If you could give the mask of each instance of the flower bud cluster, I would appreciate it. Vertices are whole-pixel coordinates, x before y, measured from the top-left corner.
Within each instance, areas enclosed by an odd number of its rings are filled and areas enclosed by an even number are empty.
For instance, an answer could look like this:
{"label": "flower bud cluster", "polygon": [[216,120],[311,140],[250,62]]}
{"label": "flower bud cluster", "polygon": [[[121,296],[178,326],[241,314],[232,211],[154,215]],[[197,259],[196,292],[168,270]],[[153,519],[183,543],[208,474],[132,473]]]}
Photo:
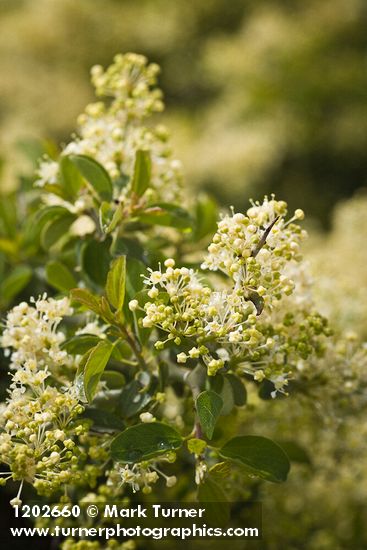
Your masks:
{"label": "flower bud cluster", "polygon": [[[306,234],[293,221],[304,216],[299,210],[290,221],[285,222],[283,217],[286,213],[286,202],[265,199],[262,205],[255,204],[248,210],[247,215],[235,214],[222,218],[202,268],[222,271],[227,275],[226,286],[220,290],[214,290],[203,282],[199,272],[185,267],[177,268],[173,259],[165,260],[165,269],[151,270],[145,281],[150,300],[144,304],[145,317],[141,320],[144,327],[155,327],[168,334],[168,339],[155,341],[156,350],[162,350],[169,344],[178,347],[177,360],[179,364],[189,363],[193,359],[203,361],[211,377],[224,367],[239,365],[246,373],[254,376],[258,382],[267,377],[274,383],[275,391],[281,391],[287,384],[290,373],[299,358],[306,358],[313,353],[322,353],[321,336],[329,334],[325,319],[312,312],[312,304],[307,302],[309,289],[305,281],[304,266],[300,262],[299,244]],[[136,299],[129,306],[134,309],[140,307]]]}
{"label": "flower bud cluster", "polygon": [[[101,163],[115,183],[114,198],[125,205],[129,203],[131,190],[130,183],[133,172],[135,157],[138,150],[149,150],[152,163],[150,186],[144,196],[145,201],[176,201],[180,194],[182,180],[181,165],[179,161],[172,159],[167,130],[161,125],[151,128],[144,126],[142,120],[155,112],[163,109],[162,95],[160,90],[155,87],[158,68],[157,64],[149,64],[144,56],[132,54],[116,55],[113,63],[105,72],[101,66],[93,67],[91,73],[97,95],[111,98],[110,102],[99,101],[88,105],[84,113],[79,116],[77,135],[65,148],[62,154],[67,155],[77,154],[86,155]],[[58,163],[49,159],[44,159],[39,166],[36,185],[41,187],[48,186],[48,191],[52,191],[52,185],[59,181],[59,172]],[[81,196],[85,195],[86,189],[82,189]]]}
{"label": "flower bud cluster", "polygon": [[65,484],[76,481],[80,476],[80,450],[77,444],[78,438],[89,429],[89,424],[77,419],[84,409],[75,396],[72,388],[64,391],[44,384],[33,392],[34,387],[29,386],[24,394],[20,394],[15,390],[11,392],[1,416],[0,451],[1,462],[9,467],[10,471],[8,477],[14,480],[23,480],[33,484],[39,494],[49,495],[58,490]]}
{"label": "flower bud cluster", "polygon": [[302,258],[300,251],[300,244],[307,234],[293,221],[304,218],[302,210],[297,210],[292,219],[285,221],[287,206],[284,201],[269,200],[266,196],[263,203],[253,203],[252,207],[248,209],[246,215],[239,213],[223,216],[218,225],[218,229],[208,249],[208,253],[201,268],[215,271],[219,270],[232,278],[237,285],[246,290],[250,297],[255,290],[266,304],[271,306],[273,300],[292,293],[294,288],[293,281],[284,273],[286,265],[290,262],[299,262]]}
{"label": "flower bud cluster", "polygon": [[114,59],[114,63],[105,70],[99,65],[94,66],[91,71],[92,81],[96,91],[96,96],[104,96],[113,98],[115,109],[123,108],[129,117],[134,118],[144,118],[152,113],[162,111],[163,107],[161,90],[156,88],[157,79],[160,69],[158,65],[153,63],[147,65],[147,60],[144,56],[133,53],[128,53],[124,55],[118,53]]}

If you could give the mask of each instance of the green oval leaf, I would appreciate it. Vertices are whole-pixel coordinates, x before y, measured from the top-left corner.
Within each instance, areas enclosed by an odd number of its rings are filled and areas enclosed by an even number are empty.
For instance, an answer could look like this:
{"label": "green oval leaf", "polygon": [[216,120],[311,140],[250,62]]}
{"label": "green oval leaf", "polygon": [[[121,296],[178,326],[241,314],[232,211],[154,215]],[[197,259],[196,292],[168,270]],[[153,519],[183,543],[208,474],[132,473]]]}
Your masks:
{"label": "green oval leaf", "polygon": [[195,220],[195,226],[193,234],[193,240],[198,241],[209,235],[211,235],[215,233],[217,226],[218,217],[219,217],[217,204],[213,198],[202,194],[198,198],[196,205]]}
{"label": "green oval leaf", "polygon": [[207,383],[210,390],[215,392],[222,398],[223,404],[221,412],[221,416],[227,415],[233,410],[235,403],[234,393],[231,382],[224,376],[220,374],[216,374],[216,375],[212,377],[208,377]]}
{"label": "green oval leaf", "polygon": [[132,191],[139,197],[143,195],[149,186],[151,177],[151,159],[149,151],[139,150],[136,153],[134,168],[131,187]]}
{"label": "green oval leaf", "polygon": [[67,215],[70,215],[70,211],[66,208],[62,206],[54,205],[56,206],[47,206],[38,211],[34,216],[34,224],[37,224],[38,229],[42,227],[49,221],[56,218],[63,217]]}
{"label": "green oval leaf", "polygon": [[106,291],[107,297],[111,305],[115,307],[117,311],[121,311],[124,303],[125,294],[126,274],[126,256],[121,256],[114,260],[110,269],[107,276]]}
{"label": "green oval leaf", "polygon": [[81,174],[92,186],[100,197],[105,200],[109,201],[112,199],[113,191],[112,183],[109,175],[103,166],[93,159],[85,155],[70,155],[68,158],[77,168]]}
{"label": "green oval leaf", "polygon": [[151,393],[147,391],[147,388],[144,388],[143,384],[137,380],[131,380],[124,388],[121,394],[120,401],[120,413],[123,418],[128,418],[133,416],[141,410],[151,401],[152,397]]}
{"label": "green oval leaf", "polygon": [[83,355],[89,350],[94,347],[99,343],[100,339],[98,336],[91,334],[81,334],[70,338],[62,343],[60,347],[64,350],[69,354],[74,355]]}
{"label": "green oval leaf", "polygon": [[113,347],[109,341],[102,341],[93,349],[92,349],[84,368],[83,381],[85,395],[89,402],[93,400],[99,381],[111,355]]}
{"label": "green oval leaf", "polygon": [[71,160],[69,156],[62,155],[59,163],[60,167],[60,178],[62,187],[65,193],[68,198],[75,199],[83,183],[80,172],[75,164]]}
{"label": "green oval leaf", "polygon": [[72,300],[77,302],[83,305],[98,315],[101,313],[100,303],[97,297],[93,295],[90,291],[80,288],[76,288],[71,290],[70,295]]}
{"label": "green oval leaf", "polygon": [[249,435],[236,437],[228,441],[219,452],[225,458],[231,459],[241,463],[245,467],[248,472],[265,480],[279,483],[286,481],[290,468],[290,463],[288,457],[281,447],[270,439],[259,436]]}
{"label": "green oval leaf", "polygon": [[196,402],[196,407],[201,426],[206,436],[210,439],[212,439],[213,434],[216,423],[220,415],[223,405],[223,401],[221,397],[213,391],[204,391],[197,397]]}
{"label": "green oval leaf", "polygon": [[128,428],[114,439],[111,444],[111,455],[112,459],[123,463],[131,464],[152,458],[180,448],[182,444],[182,438],[176,430],[165,424],[158,422],[139,424]]}
{"label": "green oval leaf", "polygon": [[111,258],[109,250],[111,244],[109,238],[108,240],[100,242],[93,240],[88,241],[82,248],[81,257],[81,264],[83,272],[91,283],[103,288],[104,287],[109,269]]}
{"label": "green oval leaf", "polygon": [[151,206],[144,211],[139,216],[139,220],[143,223],[154,225],[169,226],[181,229],[187,229],[192,227],[192,220],[188,212],[179,206],[174,204],[166,203],[160,203]]}
{"label": "green oval leaf", "polygon": [[64,207],[60,206],[47,206],[42,208],[33,214],[29,219],[29,223],[27,224],[28,232],[26,236],[31,243],[34,240],[38,240],[43,228],[50,220],[54,220],[58,218],[70,215],[70,211]]}
{"label": "green oval leaf", "polygon": [[17,266],[13,270],[9,276],[5,278],[1,284],[0,291],[1,296],[5,301],[10,301],[20,292],[26,287],[30,280],[32,276],[32,271],[30,267],[26,266]]}
{"label": "green oval leaf", "polygon": [[83,417],[87,418],[93,421],[93,430],[104,432],[115,432],[122,429],[124,426],[122,421],[115,415],[109,411],[104,410],[94,407],[89,407],[84,411]]}
{"label": "green oval leaf", "polygon": [[101,381],[104,381],[109,389],[120,389],[124,386],[126,382],[125,377],[122,373],[115,371],[109,370],[105,370],[102,375],[101,377]]}
{"label": "green oval leaf", "polygon": [[75,216],[69,212],[64,215],[51,220],[43,227],[41,234],[41,244],[44,250],[48,251],[52,246],[56,245],[59,241],[63,240],[64,241],[68,234],[69,229],[71,225],[75,220]]}
{"label": "green oval leaf", "polygon": [[56,261],[49,261],[46,266],[46,278],[48,283],[52,286],[58,290],[62,292],[66,292],[75,287],[77,283],[76,279],[72,273],[65,265],[60,262]]}

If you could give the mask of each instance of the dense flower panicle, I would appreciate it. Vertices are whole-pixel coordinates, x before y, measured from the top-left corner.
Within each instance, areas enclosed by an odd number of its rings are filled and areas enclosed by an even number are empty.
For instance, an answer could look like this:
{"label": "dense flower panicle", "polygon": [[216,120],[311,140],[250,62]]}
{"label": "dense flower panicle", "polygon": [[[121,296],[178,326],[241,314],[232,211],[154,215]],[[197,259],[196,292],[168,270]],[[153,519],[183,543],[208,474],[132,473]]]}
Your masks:
{"label": "dense flower panicle", "polygon": [[246,215],[239,213],[223,216],[218,225],[218,229],[208,249],[208,253],[201,268],[215,271],[220,270],[234,280],[238,286],[245,288],[248,292],[257,291],[269,306],[274,298],[279,299],[283,294],[290,294],[293,290],[293,281],[285,275],[285,266],[290,262],[301,260],[300,244],[307,234],[294,221],[303,217],[303,211],[297,210],[293,218],[287,221],[283,218],[287,215],[287,204],[283,201],[270,200],[266,198],[262,204],[254,203],[248,210]]}
{"label": "dense flower panicle", "polygon": [[[214,271],[219,270],[227,274],[226,286],[221,290],[214,290],[203,282],[199,272],[184,267],[176,268],[173,259],[166,260],[164,270],[151,271],[145,280],[150,300],[144,306],[145,316],[142,321],[144,327],[156,327],[168,333],[168,340],[155,342],[155,348],[161,350],[170,341],[179,347],[183,339],[190,348],[177,354],[177,362],[183,364],[192,359],[201,359],[207,367],[208,375],[214,375],[223,367],[236,366],[259,381],[266,377],[274,383],[276,391],[282,391],[299,357],[306,357],[313,352],[322,353],[321,337],[328,334],[327,322],[313,310],[310,298],[310,283],[300,260],[299,243],[306,235],[294,221],[304,216],[300,210],[286,223],[283,218],[286,214],[286,202],[265,199],[263,204],[254,203],[245,215],[233,213],[222,218],[202,268]],[[130,307],[135,308],[139,307],[135,300]]]}
{"label": "dense flower panicle", "polygon": [[13,308],[7,315],[6,325],[1,338],[1,347],[5,348],[6,354],[10,356],[10,369],[38,369],[47,367],[48,371],[56,371],[65,366],[70,365],[70,359],[65,351],[61,350],[60,346],[65,339],[64,332],[56,330],[64,316],[72,315],[73,311],[67,298],[56,300],[45,295],[36,300],[31,298],[32,305],[23,302]]}
{"label": "dense flower panicle", "polygon": [[[45,296],[33,301],[33,306],[23,302],[8,313],[6,325],[1,342],[2,347],[6,347],[10,358],[12,380],[10,386],[8,398],[2,409],[0,424],[2,430],[0,434],[0,461],[9,466],[10,470],[5,478],[1,478],[2,482],[10,478],[32,483],[39,494],[50,494],[66,483],[75,482],[83,477],[79,471],[81,452],[77,446],[78,438],[88,431],[89,423],[78,419],[84,408],[79,402],[73,383],[65,376],[64,367],[72,367],[75,360],[59,347],[65,338],[64,334],[56,330],[63,317],[72,313],[68,298],[57,300]],[[62,384],[60,388],[46,384],[51,375]],[[18,495],[13,504],[20,503]]]}
{"label": "dense flower panicle", "polygon": [[[26,393],[23,395],[11,394],[7,406],[3,412],[1,425],[4,431],[0,435],[0,450],[1,462],[8,465],[10,469],[9,476],[16,480],[23,480],[33,484],[39,494],[50,494],[66,483],[76,480],[79,474],[76,467],[79,463],[78,452],[75,452],[75,440],[89,427],[76,420],[83,410],[71,390],[62,392],[53,387],[44,385],[37,388],[37,394]],[[34,390],[31,385],[29,389]]]}
{"label": "dense flower panicle", "polygon": [[[137,150],[149,150],[152,165],[150,186],[144,197],[146,202],[159,200],[166,202],[177,200],[180,194],[182,179],[180,162],[172,158],[166,128],[160,125],[150,128],[143,125],[143,119],[163,109],[162,95],[160,90],[155,87],[158,68],[156,64],[147,64],[146,57],[133,54],[116,55],[112,65],[105,72],[99,65],[92,68],[92,79],[97,95],[112,98],[109,102],[98,101],[87,106],[85,112],[79,116],[77,133],[72,141],[63,150],[62,155],[80,154],[86,155],[98,161],[107,171],[114,182],[114,199],[128,206],[131,189],[129,182],[132,175]],[[59,175],[58,163],[46,158],[40,165],[36,185],[42,187],[48,184],[48,190],[52,192],[52,184],[58,183]],[[81,192],[81,197],[85,196],[85,188]]]}

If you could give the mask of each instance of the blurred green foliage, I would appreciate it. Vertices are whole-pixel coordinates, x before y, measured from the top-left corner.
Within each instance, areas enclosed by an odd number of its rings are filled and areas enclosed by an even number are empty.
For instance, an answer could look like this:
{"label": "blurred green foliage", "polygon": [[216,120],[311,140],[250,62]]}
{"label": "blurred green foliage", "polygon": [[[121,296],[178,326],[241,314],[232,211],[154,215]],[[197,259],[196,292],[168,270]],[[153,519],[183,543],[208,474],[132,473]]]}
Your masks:
{"label": "blurred green foliage", "polygon": [[246,205],[248,197],[274,191],[284,197],[292,207],[301,206],[310,214],[318,217],[324,226],[328,224],[330,208],[339,198],[351,195],[355,189],[366,184],[367,105],[366,34],[367,9],[364,0],[309,1],[217,0],[195,1],[142,0],[135,2],[127,0],[37,0],[1,0],[0,67],[3,76],[0,82],[2,139],[8,160],[3,180],[9,186],[13,167],[14,149],[9,145],[26,136],[51,136],[57,142],[66,140],[82,107],[92,97],[86,74],[93,63],[106,65],[114,53],[121,51],[139,51],[162,66],[161,85],[166,94],[167,114],[175,143],[182,152],[188,183],[215,191],[221,202]]}

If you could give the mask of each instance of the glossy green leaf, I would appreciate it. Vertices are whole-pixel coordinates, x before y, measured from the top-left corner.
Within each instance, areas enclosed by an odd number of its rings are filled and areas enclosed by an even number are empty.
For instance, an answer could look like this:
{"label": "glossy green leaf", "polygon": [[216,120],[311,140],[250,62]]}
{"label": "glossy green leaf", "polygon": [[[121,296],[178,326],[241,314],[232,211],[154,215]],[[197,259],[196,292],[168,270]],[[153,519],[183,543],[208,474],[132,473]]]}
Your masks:
{"label": "glossy green leaf", "polygon": [[77,302],[83,305],[95,313],[99,315],[100,313],[100,303],[97,297],[93,295],[90,291],[80,288],[76,288],[71,290],[70,295],[72,300]]}
{"label": "glossy green leaf", "polygon": [[115,317],[106,298],[103,295],[100,299],[100,314],[103,319],[109,324],[113,324],[115,320]]}
{"label": "glossy green leaf", "polygon": [[67,197],[74,199],[77,195],[83,183],[83,181],[79,170],[75,164],[71,160],[69,156],[62,155],[59,163],[60,167],[60,175],[61,185],[64,190]]}
{"label": "glossy green leaf", "polygon": [[93,159],[85,155],[70,155],[69,158],[71,162],[75,165],[81,174],[92,186],[99,196],[103,199],[108,201],[112,200],[113,188],[110,176],[103,166]]}
{"label": "glossy green leaf", "polygon": [[83,272],[91,283],[103,288],[105,285],[110,265],[111,258],[109,250],[110,246],[110,239],[101,242],[93,240],[88,241],[82,248],[81,257],[81,266]]}
{"label": "glossy green leaf", "polygon": [[76,217],[68,212],[67,214],[57,217],[49,221],[43,228],[41,234],[41,244],[43,248],[47,251],[56,244],[63,239],[64,240],[69,231],[71,224],[75,221]]}
{"label": "glossy green leaf", "polygon": [[159,203],[148,208],[139,215],[139,220],[144,223],[152,225],[157,225],[174,227],[180,229],[186,229],[191,228],[193,222],[188,212],[179,206],[168,203]]}
{"label": "glossy green leaf", "polygon": [[234,393],[230,382],[224,375],[218,374],[213,377],[208,377],[207,384],[209,388],[220,396],[223,402],[223,406],[220,415],[224,416],[230,413],[233,409],[235,405]]}
{"label": "glossy green leaf", "polygon": [[109,341],[105,340],[100,342],[91,352],[86,363],[84,368],[83,381],[86,398],[87,398],[89,402],[92,401],[102,374],[107,364],[112,352],[113,346]]}
{"label": "glossy green leaf", "polygon": [[100,206],[99,209],[99,224],[102,232],[107,233],[107,230],[111,222],[114,212],[113,206],[114,205],[109,202],[103,201]]}
{"label": "glossy green leaf", "polygon": [[65,265],[58,261],[50,261],[46,266],[46,277],[48,284],[49,284],[58,290],[62,292],[66,292],[72,289],[77,285],[77,281],[72,273]]}
{"label": "glossy green leaf", "polygon": [[137,380],[133,380],[126,385],[123,390],[121,394],[120,403],[120,407],[119,412],[123,418],[128,418],[135,415],[145,407],[151,400],[152,396],[144,386]]}
{"label": "glossy green leaf", "polygon": [[64,207],[54,205],[56,206],[48,206],[44,207],[39,210],[29,218],[29,223],[27,224],[29,229],[28,233],[29,233],[26,237],[31,240],[39,239],[39,235],[40,235],[44,227],[49,221],[53,220],[70,215],[70,211]]}
{"label": "glossy green leaf", "polygon": [[111,459],[124,463],[132,464],[143,460],[147,460],[166,453],[172,450],[176,450],[180,448],[183,440],[179,433],[172,427],[159,422],[139,424],[128,428],[114,439],[111,444]]}
{"label": "glossy green leaf", "polygon": [[223,406],[223,401],[221,397],[213,391],[204,391],[197,397],[196,402],[196,408],[200,423],[203,430],[206,436],[210,439],[212,439],[213,434],[216,423],[218,419]]}
{"label": "glossy green leaf", "polygon": [[110,370],[105,370],[102,375],[101,380],[102,381],[104,381],[109,389],[120,389],[125,386],[125,382],[126,382],[125,378],[123,374],[119,372]]}
{"label": "glossy green leaf", "polygon": [[98,336],[91,334],[79,334],[81,335],[74,336],[65,341],[61,345],[61,349],[64,349],[68,354],[73,355],[83,355],[89,350],[94,347],[99,343],[100,339]]}
{"label": "glossy green leaf", "polygon": [[124,209],[123,204],[119,204],[116,208],[108,225],[105,230],[105,233],[109,234],[110,233],[114,230],[123,218],[124,214]]}
{"label": "glossy green leaf", "polygon": [[32,275],[32,271],[30,267],[21,265],[14,268],[10,274],[2,282],[0,288],[0,297],[6,301],[10,301],[19,293],[25,288],[31,279]]}
{"label": "glossy green leaf", "polygon": [[125,297],[126,275],[126,256],[121,256],[114,260],[109,271],[107,276],[106,291],[107,297],[111,305],[115,307],[116,310],[120,312],[123,306]]}
{"label": "glossy green leaf", "polygon": [[280,446],[271,440],[267,438],[259,436],[248,435],[233,438],[226,443],[219,452],[221,456],[241,463],[249,473],[265,480],[279,483],[286,481],[290,467],[290,463],[286,454]]}
{"label": "glossy green leaf", "polygon": [[218,221],[218,208],[217,204],[214,199],[205,195],[199,195],[196,205],[195,220],[195,226],[193,236],[194,240],[198,241],[204,238],[205,236],[214,234],[216,230]]}
{"label": "glossy green leaf", "polygon": [[116,415],[109,411],[103,410],[96,407],[87,407],[84,413],[83,417],[87,418],[93,421],[92,429],[103,432],[115,432],[124,428],[124,425],[121,419],[119,419]]}
{"label": "glossy green leaf", "polygon": [[136,154],[133,174],[131,188],[134,193],[139,197],[143,195],[149,186],[151,177],[151,161],[150,152],[142,150],[138,150]]}
{"label": "glossy green leaf", "polygon": [[65,215],[70,215],[70,211],[66,208],[62,206],[54,205],[56,206],[47,206],[38,211],[35,215],[35,223],[38,227],[42,227],[49,221],[57,218],[67,216]]}

